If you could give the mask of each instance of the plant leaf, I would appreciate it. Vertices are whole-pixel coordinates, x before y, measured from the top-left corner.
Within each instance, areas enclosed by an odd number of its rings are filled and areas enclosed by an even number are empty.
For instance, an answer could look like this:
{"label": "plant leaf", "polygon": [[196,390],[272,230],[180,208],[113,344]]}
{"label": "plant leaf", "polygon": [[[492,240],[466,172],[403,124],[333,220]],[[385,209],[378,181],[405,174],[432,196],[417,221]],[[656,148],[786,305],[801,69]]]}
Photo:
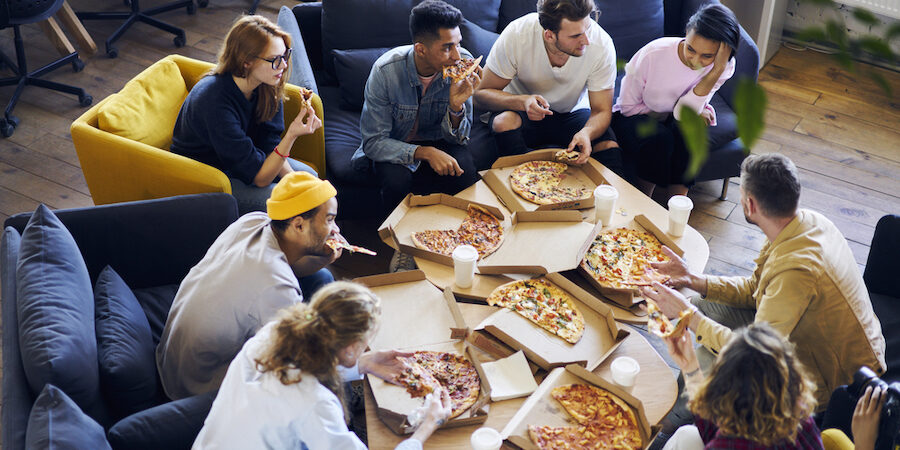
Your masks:
{"label": "plant leaf", "polygon": [[895,56],[889,44],[885,41],[876,36],[870,35],[866,35],[859,38],[858,42],[861,49],[875,56],[891,61],[895,61]]}
{"label": "plant leaf", "polygon": [[900,21],[896,21],[888,26],[885,37],[888,41],[892,40],[900,36]]}
{"label": "plant leaf", "polygon": [[767,102],[767,98],[765,90],[750,78],[741,78],[738,83],[734,96],[734,109],[739,136],[747,149],[752,149],[753,146],[761,136],[764,129],[764,119]]}
{"label": "plant leaf", "polygon": [[617,58],[616,63],[616,67],[619,72],[623,71],[628,61],[623,60],[625,59]]}
{"label": "plant leaf", "polygon": [[795,36],[797,39],[807,43],[816,42],[827,42],[828,38],[824,29],[824,28],[817,26],[810,26],[804,28],[798,32],[797,32]]}
{"label": "plant leaf", "polygon": [[687,107],[682,107],[680,111],[680,118],[678,121],[678,125],[690,156],[689,164],[685,176],[686,179],[691,179],[695,177],[705,162],[708,156],[708,132],[705,120],[693,110]]}
{"label": "plant leaf", "polygon": [[829,40],[843,50],[847,48],[848,42],[848,34],[846,26],[842,23],[833,19],[828,19],[825,24],[825,32]]}
{"label": "plant leaf", "polygon": [[865,24],[875,26],[880,24],[880,20],[872,13],[866,9],[857,7],[853,11],[853,15],[856,19]]}
{"label": "plant leaf", "polygon": [[869,70],[865,74],[876,82],[887,95],[889,97],[893,97],[892,87],[887,81],[884,76],[879,73]]}
{"label": "plant leaf", "polygon": [[637,137],[642,138],[649,137],[657,133],[657,121],[649,116],[647,119],[637,124],[635,130]]}

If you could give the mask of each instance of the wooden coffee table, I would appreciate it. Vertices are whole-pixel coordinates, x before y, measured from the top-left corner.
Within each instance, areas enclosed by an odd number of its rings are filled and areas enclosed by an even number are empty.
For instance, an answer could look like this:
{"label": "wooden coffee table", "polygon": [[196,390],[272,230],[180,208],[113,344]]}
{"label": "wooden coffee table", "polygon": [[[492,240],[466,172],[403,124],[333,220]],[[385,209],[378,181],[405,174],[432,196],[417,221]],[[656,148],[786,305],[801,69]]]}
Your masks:
{"label": "wooden coffee table", "polygon": [[[630,356],[639,362],[641,369],[634,386],[630,390],[633,395],[642,401],[649,423],[654,426],[668,413],[674,404],[678,393],[677,382],[672,370],[643,336],[633,329],[631,333],[619,346],[594,372],[602,377],[611,380],[609,365],[614,358],[621,356]],[[491,403],[487,422],[482,425],[443,429],[436,431],[425,444],[425,448],[444,449],[469,448],[470,434],[483,425],[501,431],[525,401],[525,397]],[[384,425],[377,415],[373,396],[366,383],[365,401],[368,444],[370,449],[392,449],[400,442],[408,437],[396,435]],[[471,328],[496,311],[495,307],[483,305],[460,303],[459,307],[467,324]],[[382,325],[389,326],[389,322]]]}

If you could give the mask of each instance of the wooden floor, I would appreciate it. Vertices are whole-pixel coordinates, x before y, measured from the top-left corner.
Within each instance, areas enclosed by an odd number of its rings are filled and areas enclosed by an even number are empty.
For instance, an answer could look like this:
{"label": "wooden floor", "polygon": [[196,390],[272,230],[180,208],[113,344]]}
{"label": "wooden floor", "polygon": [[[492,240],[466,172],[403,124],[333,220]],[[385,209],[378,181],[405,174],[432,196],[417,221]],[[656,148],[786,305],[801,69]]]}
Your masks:
{"label": "wooden floor", "polygon": [[[896,100],[892,100],[868,78],[841,70],[826,56],[811,51],[799,52],[783,48],[760,73],[760,81],[769,94],[765,136],[753,151],[757,153],[781,152],[793,159],[801,169],[803,188],[801,206],[825,213],[848,238],[857,263],[864,268],[875,223],[883,214],[900,212],[900,100],[900,74],[879,69],[892,84]],[[11,139],[0,139],[0,222],[12,214],[33,209],[41,202],[55,209],[92,205],[69,132],[70,123],[84,111],[74,97],[28,87],[14,113],[22,120]],[[231,21],[249,4],[251,0],[215,0],[191,17],[182,10],[162,14],[160,18],[187,30],[187,46],[176,50],[171,35],[138,23],[118,42],[119,58],[109,59],[103,51],[103,40],[115,29],[115,22],[93,21],[85,25],[101,48],[97,55],[83,58],[88,66],[78,74],[65,67],[47,78],[81,86],[97,101],[119,90],[132,77],[153,62],[172,52],[211,62]],[[690,194],[697,206],[689,222],[709,240],[711,258],[706,271],[718,274],[748,274],[765,237],[758,229],[744,221],[739,203],[738,180],[732,180],[727,200],[717,200],[721,182],[700,183]],[[374,223],[356,222],[341,224],[352,240],[379,248],[383,254],[374,260],[356,256],[342,258],[338,271],[343,277],[385,272],[390,252],[376,242]],[[35,26],[27,26],[24,32],[30,66],[35,67],[50,60],[56,53],[49,41]],[[117,1],[70,0],[74,10],[111,10],[122,7]],[[283,0],[268,0],[261,3],[259,13],[274,19]],[[12,31],[4,30],[0,36],[0,49],[12,56]],[[0,99],[5,105],[13,90],[1,88]],[[0,69],[0,78],[9,74]]]}

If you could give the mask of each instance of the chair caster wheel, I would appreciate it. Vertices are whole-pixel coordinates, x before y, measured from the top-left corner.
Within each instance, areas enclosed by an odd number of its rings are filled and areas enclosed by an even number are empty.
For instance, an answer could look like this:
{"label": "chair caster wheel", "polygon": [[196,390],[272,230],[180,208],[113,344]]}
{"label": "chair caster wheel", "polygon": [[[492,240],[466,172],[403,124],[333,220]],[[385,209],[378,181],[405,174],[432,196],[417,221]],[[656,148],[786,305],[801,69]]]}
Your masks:
{"label": "chair caster wheel", "polygon": [[118,52],[116,48],[112,47],[108,47],[106,53],[109,58],[115,58],[118,56]]}
{"label": "chair caster wheel", "polygon": [[79,96],[79,102],[80,106],[85,107],[90,106],[92,103],[92,96],[85,94],[86,95]]}
{"label": "chair caster wheel", "polygon": [[5,138],[11,137],[16,127],[16,123],[9,121],[5,119],[0,119],[0,133]]}
{"label": "chair caster wheel", "polygon": [[196,12],[196,6],[192,3],[188,5],[187,4],[186,10],[187,8],[187,14],[190,15],[194,15]]}
{"label": "chair caster wheel", "polygon": [[173,40],[175,47],[180,48],[185,46],[186,42],[186,40],[184,36],[176,36]]}
{"label": "chair caster wheel", "polygon": [[85,63],[81,60],[76,58],[76,59],[72,61],[72,65],[74,73],[75,72],[79,72],[83,70],[85,66]]}

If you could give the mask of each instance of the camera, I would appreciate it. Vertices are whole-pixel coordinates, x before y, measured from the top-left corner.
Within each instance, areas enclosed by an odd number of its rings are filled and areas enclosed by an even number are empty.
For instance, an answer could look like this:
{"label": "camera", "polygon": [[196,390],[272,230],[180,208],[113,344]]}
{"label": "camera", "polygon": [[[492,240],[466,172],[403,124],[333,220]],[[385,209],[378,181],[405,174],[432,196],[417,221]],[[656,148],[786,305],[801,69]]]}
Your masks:
{"label": "camera", "polygon": [[882,396],[886,396],[881,413],[878,434],[874,450],[900,449],[900,440],[898,436],[900,432],[900,382],[887,383],[878,377],[876,373],[863,365],[854,375],[852,384],[848,386],[848,392],[854,405],[864,394],[867,387],[880,387],[883,392]]}

